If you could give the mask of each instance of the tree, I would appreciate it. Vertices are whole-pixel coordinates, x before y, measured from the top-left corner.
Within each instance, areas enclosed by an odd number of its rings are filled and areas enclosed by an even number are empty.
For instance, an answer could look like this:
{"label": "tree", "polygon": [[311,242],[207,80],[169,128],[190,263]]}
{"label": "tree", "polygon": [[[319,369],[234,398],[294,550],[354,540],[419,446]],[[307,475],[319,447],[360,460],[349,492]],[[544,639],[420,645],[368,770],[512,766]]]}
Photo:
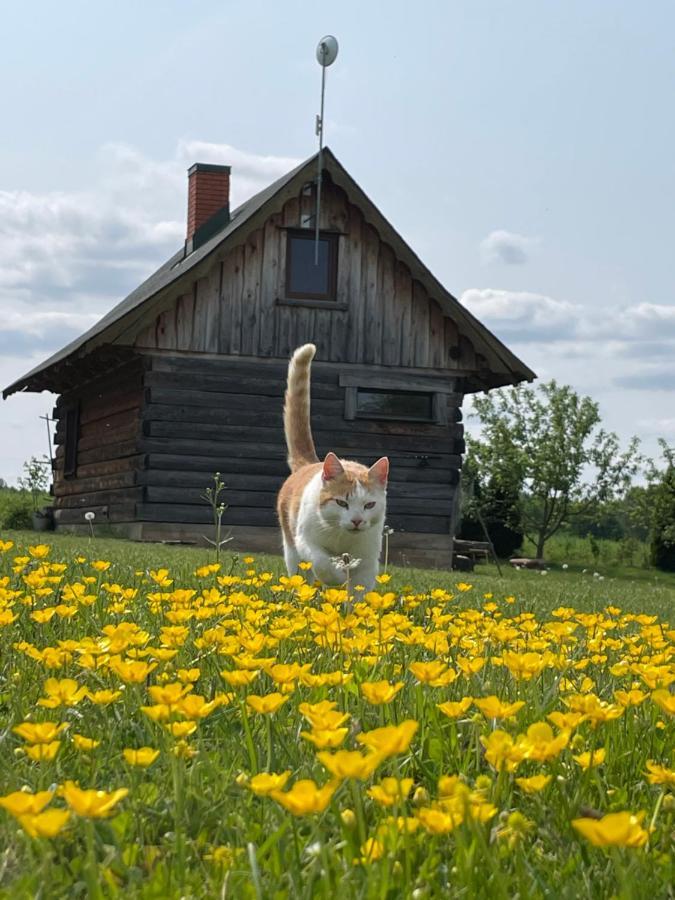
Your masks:
{"label": "tree", "polygon": [[24,490],[29,491],[32,497],[34,511],[37,512],[38,507],[41,499],[47,491],[49,484],[48,468],[51,462],[44,456],[40,459],[34,456],[23,464],[24,476],[18,479],[19,486]]}
{"label": "tree", "polygon": [[546,541],[574,516],[584,514],[601,504],[624,494],[641,462],[637,449],[640,441],[633,436],[626,451],[622,453],[617,435],[602,429],[598,405],[588,397],[582,397],[569,386],[560,386],[553,380],[537,387],[521,386],[500,390],[474,399],[474,416],[480,420],[481,436],[468,440],[483,479],[501,486],[508,492],[518,491],[521,499],[520,512],[524,533],[535,544],[537,557],[543,557]]}
{"label": "tree", "polygon": [[492,479],[485,484],[479,476],[478,463],[470,450],[466,455],[462,469],[462,516],[459,538],[484,541],[485,535],[483,528],[484,524],[494,548],[495,554],[500,558],[509,558],[522,544],[524,534],[520,523],[520,500],[518,490],[507,484],[502,480],[496,483]]}
{"label": "tree", "polygon": [[675,571],[675,448],[669,448],[665,441],[659,440],[666,462],[666,467],[653,491],[651,553],[653,566],[665,571]]}

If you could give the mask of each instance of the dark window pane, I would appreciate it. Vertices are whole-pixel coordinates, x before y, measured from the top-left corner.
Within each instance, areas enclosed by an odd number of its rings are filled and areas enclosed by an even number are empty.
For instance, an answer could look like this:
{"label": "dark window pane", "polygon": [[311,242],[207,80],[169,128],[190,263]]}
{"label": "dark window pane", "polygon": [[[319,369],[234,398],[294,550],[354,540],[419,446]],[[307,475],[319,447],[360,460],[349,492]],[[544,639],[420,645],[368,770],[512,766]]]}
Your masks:
{"label": "dark window pane", "polygon": [[301,235],[288,234],[287,280],[287,295],[291,297],[305,297],[323,299],[334,299],[335,295],[336,249],[334,237],[320,237],[319,244],[318,262],[315,262],[315,240],[313,234]]}
{"label": "dark window pane", "polygon": [[359,388],[357,392],[357,415],[364,417],[381,418],[410,419],[429,421],[433,421],[432,394],[419,392],[367,390]]}

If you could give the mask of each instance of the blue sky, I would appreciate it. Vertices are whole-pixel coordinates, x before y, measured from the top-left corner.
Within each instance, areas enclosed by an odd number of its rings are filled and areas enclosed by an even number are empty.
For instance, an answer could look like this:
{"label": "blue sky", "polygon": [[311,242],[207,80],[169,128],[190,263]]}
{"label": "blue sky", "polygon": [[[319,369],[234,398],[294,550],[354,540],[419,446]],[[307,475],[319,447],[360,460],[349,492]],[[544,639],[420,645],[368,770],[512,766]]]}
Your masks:
{"label": "blue sky", "polygon": [[[334,152],[439,278],[544,379],[554,377],[599,400],[606,425],[625,438],[637,431],[652,454],[659,434],[675,442],[675,174],[673,92],[675,81],[675,6],[669,2],[424,2],[318,3],[226,2],[43,2],[7,6],[3,13],[5,40],[0,61],[4,109],[0,146],[0,380],[6,385],[102,315],[179,246],[184,230],[187,167],[194,161],[231,162],[234,200],[241,200],[314,152],[320,72],[313,51],[323,33],[336,33],[342,49],[328,75],[327,140]],[[44,425],[36,417],[52,407],[45,394],[15,397],[0,404],[0,477],[13,481],[25,457],[45,450]]]}

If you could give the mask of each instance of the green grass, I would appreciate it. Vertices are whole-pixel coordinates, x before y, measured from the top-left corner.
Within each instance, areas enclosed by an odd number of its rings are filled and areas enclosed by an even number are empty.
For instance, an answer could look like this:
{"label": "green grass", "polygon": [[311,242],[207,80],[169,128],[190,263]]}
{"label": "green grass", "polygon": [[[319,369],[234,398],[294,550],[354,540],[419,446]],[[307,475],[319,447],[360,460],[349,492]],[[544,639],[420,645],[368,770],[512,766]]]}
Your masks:
{"label": "green grass", "polygon": [[[501,563],[502,575],[493,564],[479,564],[473,573],[461,573],[430,569],[391,567],[394,587],[399,588],[411,583],[418,591],[440,586],[452,590],[459,579],[471,583],[476,593],[493,592],[499,599],[513,594],[528,607],[543,615],[561,605],[576,605],[580,610],[596,611],[611,603],[628,611],[642,611],[670,617],[675,607],[675,574],[637,567],[587,566],[572,562],[566,571],[556,562],[545,575],[534,571],[515,570],[507,563]],[[115,538],[88,538],[66,534],[5,531],[1,533],[25,547],[42,539],[72,557],[83,551],[88,557],[109,560],[124,568],[130,575],[133,571],[168,566],[179,581],[186,582],[191,578],[195,567],[214,560],[216,554],[211,550],[187,546],[131,542]],[[257,567],[269,570],[276,576],[286,573],[282,556],[255,554]],[[223,557],[229,565],[233,555],[225,553]]]}
{"label": "green grass", "polygon": [[[77,536],[4,533],[15,544],[0,557],[0,799],[22,789],[49,791],[75,779],[82,788],[129,789],[108,818],[91,819],[77,806],[60,835],[32,838],[24,828],[36,826],[0,808],[0,898],[18,898],[192,898],[374,900],[493,897],[556,900],[667,897],[673,881],[669,852],[675,805],[666,787],[648,782],[647,762],[672,766],[673,722],[649,692],[668,680],[672,645],[666,624],[616,613],[670,615],[674,583],[669,578],[597,577],[568,569],[542,574],[482,567],[472,574],[393,568],[392,581],[352,610],[329,593],[315,596],[311,587],[284,584],[280,557],[257,556],[253,565],[225,554],[220,573],[194,571],[213,560],[214,551]],[[251,779],[258,773],[287,773],[286,791],[303,779],[330,784],[329,763],[302,734],[311,730],[305,706],[329,700],[344,717],[343,748],[362,753],[361,737],[382,727],[412,722],[412,740],[397,738],[364,779],[341,778],[324,809],[293,817],[276,797],[255,795]],[[176,701],[162,701],[160,691],[186,677],[197,678],[192,694],[216,702],[183,744],[143,709],[164,702],[166,715],[190,727]],[[616,718],[582,720],[552,740],[540,734],[548,715],[597,696],[611,713],[617,689],[628,691],[636,684],[644,697]],[[642,826],[634,826],[645,847],[595,847],[571,824],[577,819],[622,812],[644,814]],[[32,760],[30,743],[15,732],[17,725],[50,722],[65,726],[53,759]],[[493,695],[518,706],[511,719],[495,721],[473,708],[452,719],[438,705]],[[384,808],[369,791],[384,778],[409,779],[410,797]],[[513,773],[483,751],[496,736],[503,728],[517,745]],[[382,680],[401,686],[390,704],[369,703],[362,684]],[[247,700],[278,693],[289,675],[296,671],[276,713],[258,714]],[[123,749],[157,749],[158,756],[148,769],[134,768],[123,759]],[[49,572],[40,561],[14,562],[42,539],[51,546]],[[600,767],[583,772],[573,754],[604,749],[607,757]],[[526,794],[515,779],[542,774],[551,776],[542,793]],[[109,706],[99,706],[73,689],[121,691]],[[420,662],[440,665],[439,683],[422,684],[414,666]],[[257,673],[251,687],[233,685],[225,678],[251,665]],[[457,799],[449,816],[438,779],[460,776],[445,789]],[[171,581],[159,586],[149,572],[168,568]],[[83,751],[72,738],[77,733],[100,743]],[[67,797],[52,796],[47,809],[66,810]],[[49,691],[69,693],[63,703],[50,706]],[[535,666],[529,679],[513,674],[524,663]],[[150,666],[135,682],[127,677],[138,664]],[[576,613],[550,617],[558,606],[575,608]],[[416,825],[408,834],[392,814]],[[335,732],[341,724],[314,727]],[[112,564],[99,572],[96,559]]]}

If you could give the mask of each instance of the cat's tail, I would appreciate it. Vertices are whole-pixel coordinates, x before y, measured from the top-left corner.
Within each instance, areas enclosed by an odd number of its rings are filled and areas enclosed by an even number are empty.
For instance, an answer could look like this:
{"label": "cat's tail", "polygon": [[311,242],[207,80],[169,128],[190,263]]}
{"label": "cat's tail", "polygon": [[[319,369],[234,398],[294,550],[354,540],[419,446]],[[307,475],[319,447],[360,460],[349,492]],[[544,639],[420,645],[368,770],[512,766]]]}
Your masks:
{"label": "cat's tail", "polygon": [[316,352],[316,346],[310,343],[297,348],[294,352],[289,363],[287,385],[284,406],[284,428],[288,453],[288,463],[292,473],[306,465],[320,461],[317,456],[310,425],[310,372],[311,364]]}

